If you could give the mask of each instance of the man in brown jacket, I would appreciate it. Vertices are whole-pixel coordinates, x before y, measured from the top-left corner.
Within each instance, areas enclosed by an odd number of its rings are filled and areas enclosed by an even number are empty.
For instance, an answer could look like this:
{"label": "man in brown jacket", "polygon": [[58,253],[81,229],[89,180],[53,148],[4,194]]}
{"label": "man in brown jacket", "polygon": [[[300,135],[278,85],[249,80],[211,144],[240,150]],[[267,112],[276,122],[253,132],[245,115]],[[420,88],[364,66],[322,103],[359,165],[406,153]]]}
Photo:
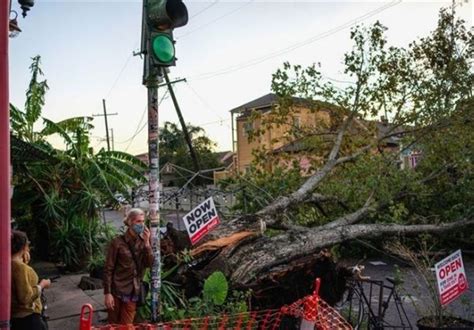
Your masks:
{"label": "man in brown jacket", "polygon": [[136,303],[139,299],[140,287],[143,277],[145,269],[153,264],[153,255],[150,240],[150,230],[144,225],[145,215],[141,209],[131,209],[128,214],[124,222],[128,227],[126,233],[113,239],[109,246],[105,263],[104,272],[104,283],[105,305],[108,311],[108,322],[114,324],[132,324],[136,313]]}

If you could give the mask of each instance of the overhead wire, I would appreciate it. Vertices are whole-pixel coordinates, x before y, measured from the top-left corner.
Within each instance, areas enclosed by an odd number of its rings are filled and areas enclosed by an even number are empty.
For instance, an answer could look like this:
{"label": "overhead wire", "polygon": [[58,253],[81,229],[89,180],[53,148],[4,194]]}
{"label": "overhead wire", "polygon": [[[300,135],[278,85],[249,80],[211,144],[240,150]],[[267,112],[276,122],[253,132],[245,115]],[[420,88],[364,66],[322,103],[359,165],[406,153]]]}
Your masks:
{"label": "overhead wire", "polygon": [[195,32],[212,24],[226,17],[231,15],[236,12],[242,9],[255,1],[256,0],[250,0],[242,5],[218,17],[213,20],[206,23],[180,36],[176,37],[177,41],[184,38]]}
{"label": "overhead wire", "polygon": [[195,18],[196,17],[212,7],[216,5],[219,1],[220,0],[217,0],[213,2],[204,8],[193,15],[192,16],[191,15],[189,19]]}
{"label": "overhead wire", "polygon": [[[204,80],[247,68],[261,63],[277,56],[287,53],[311,43],[327,37],[360,22],[396,5],[402,2],[402,0],[395,0],[376,9],[349,21],[339,26],[314,36],[301,42],[294,44],[282,49],[257,58],[252,59],[245,62],[222,69],[211,72],[200,74],[190,78],[190,80]],[[205,27],[242,9],[255,1],[252,0],[245,3],[241,6],[229,12],[224,14],[209,22],[179,37],[182,38],[187,36],[192,33]],[[121,77],[134,53],[130,53],[120,71],[106,95],[106,99],[110,95]],[[125,150],[128,150],[134,138],[143,130],[146,125],[144,125],[140,128],[138,128],[130,139],[130,143]],[[187,85],[200,100],[203,104],[209,106],[207,102],[188,84]],[[193,18],[218,3],[218,0],[192,16]],[[343,83],[352,83],[348,81],[344,81],[326,77],[327,79]],[[216,113],[221,120],[217,122],[222,123],[229,120],[222,119],[222,117]],[[115,143],[125,143],[129,140],[127,140]],[[215,122],[210,122],[205,125],[211,124]],[[145,110],[141,116],[144,116]],[[134,49],[137,45],[135,43]]]}
{"label": "overhead wire", "polygon": [[143,120],[147,110],[148,106],[145,106],[140,118],[139,123],[138,123],[134,133],[133,133],[131,137],[123,141],[118,141],[114,143],[120,144],[123,144],[128,142],[132,140],[136,135],[141,126]]}
{"label": "overhead wire", "polygon": [[[129,62],[133,55],[133,52],[131,52],[125,61],[124,64],[119,72],[119,73],[116,78],[111,87],[107,93],[105,98],[107,98],[111,93],[113,89],[114,89],[122,75],[128,65]],[[134,50],[138,45],[138,42],[136,42],[133,47]]]}
{"label": "overhead wire", "polygon": [[333,28],[313,36],[300,42],[295,43],[284,48],[250,60],[218,70],[213,71],[192,76],[188,79],[189,81],[200,80],[204,80],[244,69],[261,63],[276,57],[290,52],[294,50],[330,36],[354,25],[375,15],[396,5],[400,4],[403,0],[396,0],[375,9]]}
{"label": "overhead wire", "polygon": [[[200,96],[194,88],[186,81],[186,85],[193,93],[204,106],[204,107],[208,109],[214,114],[218,117],[219,117],[221,125],[222,125],[223,122],[226,121],[204,98]],[[230,125],[226,124],[225,125],[229,128],[231,128]]]}
{"label": "overhead wire", "polygon": [[[126,59],[122,67],[114,81],[106,94],[104,98],[105,99],[107,99],[110,95],[113,90],[116,86],[122,75],[129,63],[133,55],[133,53],[132,51]],[[138,42],[135,42],[133,49],[134,49],[138,46]],[[114,143],[118,143],[120,142],[116,142]]]}
{"label": "overhead wire", "polygon": [[[141,128],[136,131],[130,139],[130,141],[128,145],[127,146],[124,151],[126,152],[128,150],[136,136],[141,133],[146,126],[147,126],[148,122],[146,121]],[[162,101],[165,99],[165,95],[166,97],[168,91],[165,91],[165,92],[161,98],[158,104],[158,106],[161,105]],[[147,106],[145,110],[149,107]],[[143,114],[144,115],[145,111]]]}
{"label": "overhead wire", "polygon": [[[196,125],[199,126],[204,126],[211,125],[216,123],[220,123],[222,126],[223,122],[227,122],[231,120],[232,119],[221,119],[219,120],[213,121],[200,124]],[[226,126],[230,127],[227,123]]]}

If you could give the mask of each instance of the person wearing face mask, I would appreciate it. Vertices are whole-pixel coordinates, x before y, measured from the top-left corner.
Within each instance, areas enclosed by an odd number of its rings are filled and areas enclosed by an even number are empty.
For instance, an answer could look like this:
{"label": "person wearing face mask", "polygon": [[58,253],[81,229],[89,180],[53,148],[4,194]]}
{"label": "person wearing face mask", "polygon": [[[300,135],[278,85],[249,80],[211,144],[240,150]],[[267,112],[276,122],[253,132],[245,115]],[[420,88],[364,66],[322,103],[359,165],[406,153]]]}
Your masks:
{"label": "person wearing face mask", "polygon": [[47,289],[51,284],[50,279],[43,279],[38,282],[39,279],[37,274],[31,267],[26,264],[30,261],[29,248],[29,243],[27,235],[24,232],[13,230],[11,236],[11,251],[12,255],[11,262],[11,271],[12,279],[11,283],[12,289],[11,318],[11,329],[15,329],[22,330],[26,329],[35,330],[43,330],[47,329],[47,325],[41,316],[42,307],[41,298],[41,294],[42,290]]}
{"label": "person wearing face mask", "polygon": [[136,313],[136,304],[139,299],[140,289],[145,269],[152,266],[153,262],[153,256],[150,239],[150,230],[144,225],[145,215],[141,209],[135,208],[129,211],[124,221],[125,224],[128,228],[124,235],[118,236],[112,240],[108,248],[105,264],[103,281],[104,287],[105,303],[108,313],[108,322],[111,324],[132,324]]}

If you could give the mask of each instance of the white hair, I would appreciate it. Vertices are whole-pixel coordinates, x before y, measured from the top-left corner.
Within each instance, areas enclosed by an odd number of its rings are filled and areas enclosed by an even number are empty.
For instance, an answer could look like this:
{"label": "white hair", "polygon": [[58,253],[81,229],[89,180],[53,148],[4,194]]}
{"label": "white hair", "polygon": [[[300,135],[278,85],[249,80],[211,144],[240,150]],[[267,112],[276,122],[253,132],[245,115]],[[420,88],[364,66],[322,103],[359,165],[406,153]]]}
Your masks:
{"label": "white hair", "polygon": [[125,219],[124,220],[124,224],[128,226],[129,226],[131,220],[138,216],[143,215],[145,214],[143,210],[139,208],[133,208],[129,210]]}

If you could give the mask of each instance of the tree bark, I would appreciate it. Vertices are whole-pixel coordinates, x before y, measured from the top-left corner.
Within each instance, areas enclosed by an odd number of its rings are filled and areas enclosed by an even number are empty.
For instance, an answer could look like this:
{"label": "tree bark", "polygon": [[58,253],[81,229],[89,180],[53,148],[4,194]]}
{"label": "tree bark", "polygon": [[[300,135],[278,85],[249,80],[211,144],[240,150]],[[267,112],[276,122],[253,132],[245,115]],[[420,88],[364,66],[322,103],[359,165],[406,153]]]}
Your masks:
{"label": "tree bark", "polygon": [[[474,226],[474,219],[469,218],[450,223],[419,225],[379,224],[360,223],[368,217],[368,212],[385,207],[374,202],[372,194],[360,209],[350,211],[344,207],[348,213],[320,227],[310,228],[284,222],[282,216],[289,208],[306,203],[322,203],[333,201],[345,205],[337,197],[321,195],[315,191],[321,183],[327,177],[341,164],[353,161],[375,147],[386,137],[379,138],[349,155],[338,156],[344,135],[354,117],[352,112],[345,120],[337,134],[332,148],[325,164],[305,181],[299,188],[289,195],[280,197],[261,210],[254,214],[242,216],[221,224],[217,229],[207,235],[206,239],[191,251],[197,262],[184,273],[192,274],[194,282],[203,280],[215,271],[223,272],[234,288],[251,288],[257,291],[259,296],[265,303],[265,307],[276,307],[275,297],[284,294],[282,290],[286,287],[288,295],[301,285],[307,289],[306,295],[311,291],[309,280],[316,276],[324,276],[327,283],[345,276],[347,272],[337,270],[336,265],[321,257],[321,251],[336,244],[359,239],[372,239],[385,236],[414,235],[421,233],[430,233],[437,234],[460,228]],[[280,230],[276,235],[268,235],[267,227]],[[339,282],[330,284],[336,287],[345,287]],[[323,271],[318,273],[313,270],[322,266]],[[328,286],[323,284],[322,289],[327,290]],[[332,276],[325,276],[326,271]]]}

